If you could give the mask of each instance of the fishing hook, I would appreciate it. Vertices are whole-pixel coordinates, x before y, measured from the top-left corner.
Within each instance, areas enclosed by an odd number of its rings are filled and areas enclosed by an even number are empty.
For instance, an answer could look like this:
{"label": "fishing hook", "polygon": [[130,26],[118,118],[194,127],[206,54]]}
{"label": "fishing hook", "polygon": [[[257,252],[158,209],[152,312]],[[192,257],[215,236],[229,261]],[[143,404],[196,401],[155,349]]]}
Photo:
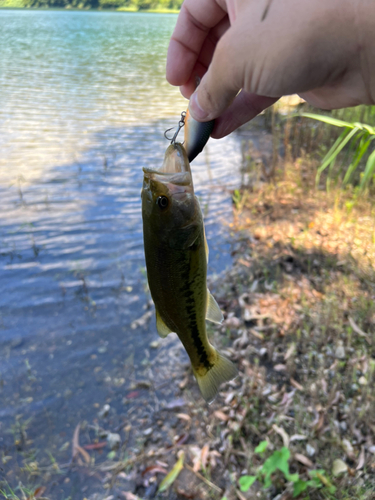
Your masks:
{"label": "fishing hook", "polygon": [[186,113],[184,110],[181,114],[181,118],[178,124],[177,130],[176,131],[174,135],[171,140],[167,135],[167,131],[168,132],[173,129],[173,127],[168,129],[164,132],[164,137],[172,143],[170,144],[175,144],[176,139],[180,131],[183,127],[185,124]]}

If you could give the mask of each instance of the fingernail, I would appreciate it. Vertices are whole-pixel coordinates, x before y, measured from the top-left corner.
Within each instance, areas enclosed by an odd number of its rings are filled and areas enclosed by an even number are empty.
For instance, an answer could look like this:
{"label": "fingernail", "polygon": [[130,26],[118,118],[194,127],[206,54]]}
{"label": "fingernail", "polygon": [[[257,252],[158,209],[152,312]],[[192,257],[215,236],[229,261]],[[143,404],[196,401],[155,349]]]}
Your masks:
{"label": "fingernail", "polygon": [[208,118],[209,114],[200,106],[198,98],[198,94],[196,90],[192,95],[190,99],[189,108],[194,118],[199,121],[202,121]]}

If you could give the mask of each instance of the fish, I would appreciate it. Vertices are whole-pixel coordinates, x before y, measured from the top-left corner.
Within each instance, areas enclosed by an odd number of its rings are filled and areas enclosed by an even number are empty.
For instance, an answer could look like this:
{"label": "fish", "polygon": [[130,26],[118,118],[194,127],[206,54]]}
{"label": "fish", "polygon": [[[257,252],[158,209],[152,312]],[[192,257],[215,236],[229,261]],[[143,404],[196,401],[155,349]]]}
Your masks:
{"label": "fish", "polygon": [[187,156],[190,163],[200,154],[207,142],[214,128],[215,120],[213,120],[206,122],[199,122],[194,119],[190,113],[189,108],[188,108],[185,115],[184,138],[184,146],[186,150]]}
{"label": "fish", "polygon": [[216,301],[207,288],[207,273],[208,251],[202,212],[194,190],[190,165],[184,146],[179,143],[172,143],[166,150],[164,161],[159,169],[143,167],[144,177],[142,191],[142,209],[144,244],[148,283],[156,312],[156,326],[159,336],[164,338],[171,332],[175,332],[182,343],[190,359],[193,372],[203,397],[209,404],[213,401],[222,383],[234,379],[238,373],[233,363],[218,352],[208,339],[206,328],[206,319],[219,325],[223,320],[223,315]]}

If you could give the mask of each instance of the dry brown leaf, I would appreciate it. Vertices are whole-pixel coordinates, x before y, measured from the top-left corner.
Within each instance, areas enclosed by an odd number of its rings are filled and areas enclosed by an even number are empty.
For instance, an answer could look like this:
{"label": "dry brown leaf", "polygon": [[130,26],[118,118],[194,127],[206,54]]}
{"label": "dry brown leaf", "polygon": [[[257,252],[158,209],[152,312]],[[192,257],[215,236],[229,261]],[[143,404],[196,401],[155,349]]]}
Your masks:
{"label": "dry brown leaf", "polygon": [[289,359],[293,354],[295,350],[295,343],[292,343],[289,347],[284,356],[284,359],[285,361]]}
{"label": "dry brown leaf", "polygon": [[225,402],[226,406],[227,405],[232,401],[236,394],[235,392],[229,392],[225,398],[224,402]]}
{"label": "dry brown leaf", "polygon": [[277,433],[282,437],[283,443],[286,448],[290,447],[289,446],[290,439],[289,436],[283,428],[278,426],[275,424],[273,424],[272,427],[276,433]]}
{"label": "dry brown leaf", "polygon": [[157,464],[156,465],[152,465],[148,467],[142,472],[142,476],[150,475],[154,475],[157,473],[161,473],[166,475],[168,472],[168,470],[164,467],[161,466]]}
{"label": "dry brown leaf", "polygon": [[355,332],[359,335],[365,337],[368,343],[371,345],[371,340],[366,332],[365,332],[356,324],[351,316],[348,317],[348,318],[350,325]]}
{"label": "dry brown leaf", "polygon": [[78,448],[79,453],[81,454],[88,465],[89,465],[91,461],[89,453],[80,446]]}
{"label": "dry brown leaf", "polygon": [[352,460],[356,459],[355,458],[354,450],[352,445],[348,439],[343,439],[342,442],[342,446],[347,456]]}
{"label": "dry brown leaf", "polygon": [[134,493],[128,492],[124,492],[124,490],[121,494],[125,500],[140,500],[138,496],[133,494]]}
{"label": "dry brown leaf", "polygon": [[361,448],[361,451],[359,457],[357,467],[356,465],[356,470],[358,470],[362,469],[365,463],[365,450],[363,445]]}
{"label": "dry brown leaf", "polygon": [[246,267],[250,267],[251,265],[250,263],[241,258],[236,261],[240,264],[244,265]]}
{"label": "dry brown leaf", "polygon": [[314,430],[317,432],[321,430],[323,426],[324,422],[325,415],[324,412],[321,412],[320,411],[318,420],[315,426],[314,425]]}
{"label": "dry brown leaf", "polygon": [[188,375],[178,384],[180,389],[184,389],[187,385],[189,381],[189,379]]}
{"label": "dry brown leaf", "polygon": [[290,442],[297,441],[305,440],[308,439],[307,436],[299,434],[295,434],[290,437]]}
{"label": "dry brown leaf", "polygon": [[201,453],[200,458],[203,470],[205,470],[207,467],[207,461],[209,450],[209,445],[205,444],[207,445],[204,445],[201,451]]}
{"label": "dry brown leaf", "polygon": [[297,389],[298,390],[303,391],[304,389],[302,385],[298,383],[295,379],[291,377],[290,380],[291,385]]}
{"label": "dry brown leaf", "polygon": [[191,417],[189,415],[182,413],[178,413],[176,416],[181,419],[186,421],[190,423],[191,421]]}
{"label": "dry brown leaf", "polygon": [[245,496],[237,489],[236,490],[236,494],[239,500],[247,500]]}
{"label": "dry brown leaf", "polygon": [[313,466],[313,464],[311,460],[305,456],[299,453],[295,453],[294,458],[301,463],[307,467],[312,468]]}
{"label": "dry brown leaf", "polygon": [[253,328],[249,328],[249,333],[250,333],[257,338],[261,340],[265,339],[264,338],[264,335],[258,332],[254,329]]}
{"label": "dry brown leaf", "polygon": [[79,444],[79,440],[80,422],[76,427],[74,431],[72,443],[72,460],[73,460],[77,457],[79,453],[78,450]]}
{"label": "dry brown leaf", "polygon": [[221,455],[217,450],[213,450],[209,453],[211,469],[213,470],[216,467],[217,463],[216,458],[221,457]]}
{"label": "dry brown leaf", "polygon": [[175,443],[174,441],[175,446],[179,446],[183,444],[187,441],[189,437],[189,433],[186,432],[179,436],[175,436],[174,439]]}
{"label": "dry brown leaf", "polygon": [[189,446],[189,450],[190,452],[193,456],[192,460],[193,464],[193,466],[192,468],[194,472],[198,472],[200,470],[201,466],[201,461],[200,457],[201,453],[201,449],[198,446],[194,445],[193,446]]}
{"label": "dry brown leaf", "polygon": [[332,472],[333,476],[337,477],[339,475],[348,471],[348,467],[346,463],[342,460],[340,459],[336,459],[333,463]]}
{"label": "dry brown leaf", "polygon": [[90,460],[90,456],[87,451],[82,448],[79,444],[79,440],[80,422],[76,427],[73,435],[72,446],[72,460],[77,459],[78,464],[82,466],[82,462],[79,457],[79,454],[81,454],[87,464],[90,464],[91,458]]}
{"label": "dry brown leaf", "polygon": [[286,365],[282,364],[278,364],[274,366],[274,370],[277,371],[286,371],[287,368]]}
{"label": "dry brown leaf", "polygon": [[[28,500],[32,500],[40,498],[43,494],[46,489],[46,487],[42,486],[37,488],[36,489],[33,494],[26,499]],[[25,499],[25,496],[24,497]]]}
{"label": "dry brown leaf", "polygon": [[218,410],[214,412],[214,414],[218,419],[223,421],[225,422],[229,420],[229,416],[227,415],[223,412],[219,410]]}

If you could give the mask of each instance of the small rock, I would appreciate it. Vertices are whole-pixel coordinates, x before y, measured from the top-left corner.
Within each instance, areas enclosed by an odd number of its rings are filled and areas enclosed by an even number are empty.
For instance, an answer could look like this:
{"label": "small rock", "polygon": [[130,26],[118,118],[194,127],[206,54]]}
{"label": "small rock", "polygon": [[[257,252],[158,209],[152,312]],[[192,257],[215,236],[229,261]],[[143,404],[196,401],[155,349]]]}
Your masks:
{"label": "small rock", "polygon": [[156,340],[151,342],[150,341],[149,347],[153,349],[157,349],[160,345],[160,341]]}
{"label": "small rock", "polygon": [[109,433],[107,436],[107,441],[109,446],[111,450],[115,450],[115,449],[119,448],[119,447],[121,443],[121,438],[119,434],[115,433]]}
{"label": "small rock", "polygon": [[342,343],[341,339],[338,343],[338,344],[335,351],[335,357],[338,359],[345,359],[345,349],[343,345],[343,341]]}
{"label": "small rock", "polygon": [[102,419],[103,418],[105,418],[108,414],[110,410],[110,406],[109,404],[105,404],[102,408],[98,413],[98,417]]}
{"label": "small rock", "polygon": [[152,434],[153,430],[151,427],[149,428],[144,431],[143,432],[144,436],[150,436]]}
{"label": "small rock", "polygon": [[343,473],[344,473],[348,471],[348,467],[346,463],[342,460],[341,459],[337,459],[333,461],[332,474],[336,477]]}
{"label": "small rock", "polygon": [[309,444],[306,445],[306,451],[307,453],[310,457],[314,456],[314,455],[316,451],[314,447],[313,447]]}
{"label": "small rock", "polygon": [[345,432],[347,429],[347,423],[345,421],[341,421],[339,424],[341,429]]}
{"label": "small rock", "polygon": [[259,355],[263,357],[264,356],[267,354],[267,348],[263,347],[259,350]]}

